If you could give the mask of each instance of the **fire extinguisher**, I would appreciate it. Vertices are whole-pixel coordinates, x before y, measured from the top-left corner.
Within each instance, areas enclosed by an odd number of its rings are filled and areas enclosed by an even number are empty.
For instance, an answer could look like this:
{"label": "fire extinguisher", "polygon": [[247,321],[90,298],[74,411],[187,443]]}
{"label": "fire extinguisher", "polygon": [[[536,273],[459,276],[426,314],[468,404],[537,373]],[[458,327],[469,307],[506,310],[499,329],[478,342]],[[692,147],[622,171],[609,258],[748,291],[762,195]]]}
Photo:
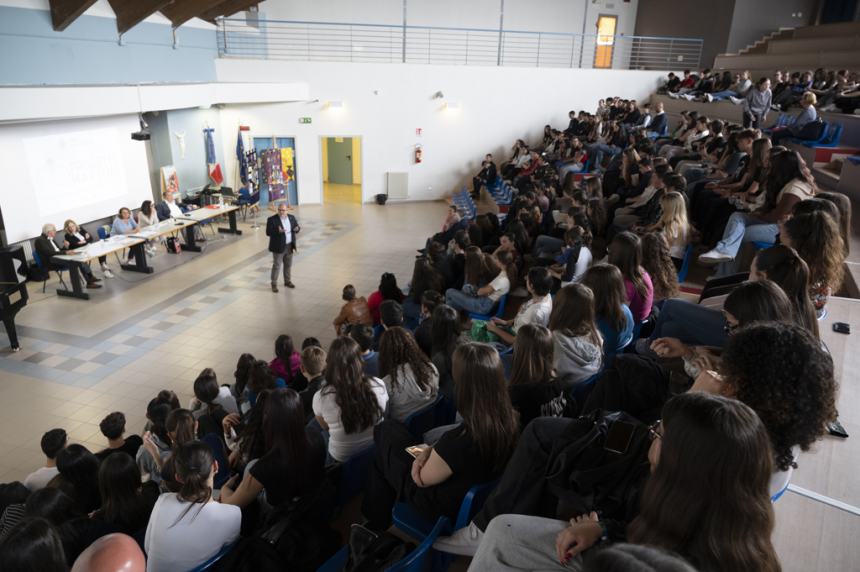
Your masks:
{"label": "fire extinguisher", "polygon": [[417,164],[422,163],[423,157],[423,153],[422,148],[419,144],[415,146],[414,157],[414,162]]}

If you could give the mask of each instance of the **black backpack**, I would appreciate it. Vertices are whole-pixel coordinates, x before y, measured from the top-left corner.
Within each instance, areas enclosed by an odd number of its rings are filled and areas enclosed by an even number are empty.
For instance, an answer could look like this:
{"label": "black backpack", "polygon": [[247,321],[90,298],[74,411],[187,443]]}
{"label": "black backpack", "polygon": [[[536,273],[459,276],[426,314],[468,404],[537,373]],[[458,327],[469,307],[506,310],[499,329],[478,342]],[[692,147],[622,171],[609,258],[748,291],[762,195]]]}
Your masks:
{"label": "black backpack", "polygon": [[353,524],[350,529],[349,548],[349,559],[343,572],[381,572],[387,569],[404,558],[415,549],[415,545],[404,541],[388,532],[376,533],[358,524]]}
{"label": "black backpack", "polygon": [[558,498],[557,516],[567,518],[599,509],[604,516],[626,520],[631,511],[638,511],[638,500],[641,488],[649,472],[648,453],[650,442],[647,426],[623,412],[597,411],[574,420],[555,444],[549,458],[546,475],[549,490]]}

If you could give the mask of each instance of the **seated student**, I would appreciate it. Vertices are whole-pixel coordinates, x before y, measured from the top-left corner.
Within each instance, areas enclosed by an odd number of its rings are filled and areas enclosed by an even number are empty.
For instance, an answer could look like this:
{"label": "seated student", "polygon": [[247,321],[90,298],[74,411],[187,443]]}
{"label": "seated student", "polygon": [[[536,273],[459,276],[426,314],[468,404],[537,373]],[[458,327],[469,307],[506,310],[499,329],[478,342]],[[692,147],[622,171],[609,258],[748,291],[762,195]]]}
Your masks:
{"label": "seated student", "polygon": [[433,313],[436,307],[444,302],[439,292],[431,290],[425,290],[421,299],[421,310],[420,323],[414,332],[415,340],[420,348],[427,357],[432,357],[432,339]]}
{"label": "seated student", "polygon": [[484,186],[488,187],[494,183],[497,177],[497,167],[493,159],[493,154],[487,154],[482,163],[480,172],[473,178],[473,185],[472,194],[473,198],[479,197],[481,188]]}
{"label": "seated student", "polygon": [[410,415],[434,401],[439,390],[439,374],[432,362],[421,352],[413,336],[405,329],[396,326],[386,329],[381,338],[379,357],[379,374],[385,385],[389,397],[387,417],[402,422]]}
{"label": "seated student", "polygon": [[308,346],[303,349],[301,355],[301,371],[303,376],[308,380],[305,389],[299,393],[305,412],[306,422],[310,421],[314,418],[313,407],[313,400],[314,396],[320,389],[324,380],[324,372],[326,365],[326,352],[322,347],[316,346]]}
{"label": "seated student", "polygon": [[548,326],[554,337],[554,352],[553,365],[557,378],[568,388],[589,378],[600,371],[603,360],[603,341],[595,322],[595,311],[594,296],[589,288],[581,284],[571,284],[561,289],[556,295]]}
{"label": "seated student", "polygon": [[662,101],[658,101],[655,105],[654,110],[655,112],[650,123],[646,128],[646,135],[651,138],[656,138],[662,136],[668,130],[668,120],[664,109],[664,105]]}
{"label": "seated student", "polygon": [[641,265],[642,257],[641,240],[635,234],[628,232],[622,232],[614,237],[609,247],[608,263],[618,267],[623,277],[629,307],[634,319],[638,323],[646,319],[651,313],[653,298],[653,287],[650,277]]}
{"label": "seated student", "polygon": [[355,288],[351,283],[343,287],[342,298],[346,303],[341,308],[340,312],[333,322],[334,327],[337,335],[344,335],[350,326],[360,324],[370,326],[374,325],[371,316],[367,301],[364,297],[357,297]]}
{"label": "seated student", "polygon": [[278,336],[275,342],[275,357],[268,365],[276,377],[283,379],[288,386],[299,392],[302,388],[300,387],[293,387],[293,378],[298,374],[300,365],[300,355],[294,348],[292,338],[287,335],[283,334]]}
{"label": "seated student", "polygon": [[177,201],[177,193],[167,190],[162,193],[163,201],[156,204],[156,211],[159,221],[161,221],[172,218],[182,217],[184,213],[193,208],[193,205],[190,206],[178,204],[182,201]]}
{"label": "seated student", "polygon": [[831,294],[841,288],[843,280],[845,252],[837,221],[824,211],[794,216],[783,223],[780,228],[780,240],[783,245],[794,248],[808,266],[810,275],[809,294],[815,306],[816,316],[821,317],[824,313],[826,304]]}
{"label": "seated student", "polygon": [[534,267],[529,270],[526,281],[526,289],[532,297],[521,306],[517,314],[513,320],[504,320],[493,316],[486,326],[488,331],[496,335],[505,344],[512,346],[520,328],[528,324],[535,324],[543,326],[548,325],[553,306],[553,302],[550,293],[553,282],[549,271],[542,267]]}
{"label": "seated student", "polygon": [[675,190],[664,194],[660,201],[661,216],[655,224],[639,229],[642,233],[659,232],[664,236],[669,245],[670,255],[676,262],[679,268],[686,252],[687,247],[692,238],[692,229],[687,218],[687,204],[683,195]]}
{"label": "seated student", "polygon": [[137,435],[131,435],[127,438],[123,438],[126,428],[126,420],[125,415],[121,412],[113,412],[107,416],[100,422],[99,427],[101,432],[108,441],[108,448],[96,453],[96,457],[103,461],[113,454],[123,452],[135,458],[138,450],[143,444],[142,438]]}
{"label": "seated student", "polygon": [[778,152],[771,157],[765,186],[768,192],[765,207],[754,213],[737,212],[732,214],[724,231],[722,240],[711,250],[699,256],[700,261],[707,264],[719,264],[717,274],[722,277],[738,271],[738,265],[735,260],[743,243],[757,241],[774,242],[779,232],[779,223],[789,216],[795,204],[813,196],[818,191],[811,173],[802,157],[795,151],[787,150]]}
{"label": "seated student", "polygon": [[402,327],[404,324],[404,317],[403,306],[399,303],[393,300],[385,300],[380,307],[380,323],[383,327],[383,332],[393,327]]}
{"label": "seated student", "polygon": [[608,362],[615,354],[627,346],[632,340],[634,324],[633,316],[627,303],[624,279],[619,269],[615,266],[607,264],[597,264],[586,271],[581,282],[591,290],[594,297],[594,311],[597,327],[603,340],[604,361]]}
{"label": "seated student", "polygon": [[525,428],[531,420],[537,417],[560,417],[568,410],[568,403],[563,386],[556,377],[553,362],[555,340],[548,328],[537,324],[527,324],[522,327],[515,341],[509,388],[512,405],[519,414],[520,428]]}
{"label": "seated student", "polygon": [[132,456],[120,451],[104,459],[99,468],[98,483],[102,501],[101,507],[92,514],[91,518],[109,525],[114,531],[134,536],[145,529],[149,521],[152,510],[160,494],[158,485],[151,481],[142,484],[140,471]]}
{"label": "seated student", "polygon": [[370,479],[362,504],[362,513],[369,521],[367,526],[373,530],[387,530],[391,521],[391,509],[398,499],[411,505],[429,521],[443,515],[455,517],[465,494],[473,485],[492,481],[501,473],[514,447],[518,432],[518,420],[507,393],[499,355],[490,345],[467,342],[454,352],[453,369],[457,408],[463,419],[463,423],[445,433],[433,447],[424,447],[415,459],[405,448],[418,443],[404,425],[393,421],[386,421],[376,432],[376,450]]}
{"label": "seated student", "polygon": [[46,458],[45,466],[41,467],[27,476],[24,481],[24,484],[32,493],[46,486],[48,482],[56,476],[59,472],[56,466],[56,460],[57,454],[67,445],[67,435],[65,430],[60,428],[50,430],[43,434],[40,443],[40,447]]}
{"label": "seated student", "polygon": [[181,489],[175,493],[164,493],[157,500],[146,530],[144,548],[147,554],[147,572],[169,572],[177,570],[190,570],[207,561],[220,552],[223,546],[234,543],[238,538],[241,524],[241,508],[217,502],[212,497],[214,477],[219,468],[207,444],[195,441],[186,444],[178,449],[175,460],[177,478],[181,484]]}
{"label": "seated student", "polygon": [[144,444],[151,441],[154,447],[140,447],[136,456],[136,460],[144,479],[149,479],[159,484],[161,483],[161,467],[164,461],[171,453],[171,446],[172,442],[166,426],[168,417],[172,409],[168,404],[152,399],[148,405],[146,415],[150,427],[143,435]]}
{"label": "seated student", "polygon": [[82,445],[72,443],[57,454],[57,467],[59,474],[52,479],[47,486],[61,488],[74,500],[75,504],[80,511],[87,514],[100,507],[101,501],[98,484],[99,459]]}
{"label": "seated student", "polygon": [[[467,259],[466,280],[462,290],[448,289],[445,294],[446,304],[455,309],[482,314],[488,314],[493,311],[501,297],[507,295],[511,287],[510,273],[513,260],[509,251],[499,252],[498,257],[478,252],[466,253],[471,257]],[[480,286],[481,275],[494,276],[486,285]]]}
{"label": "seated student", "polygon": [[395,275],[387,272],[382,274],[378,289],[369,295],[367,302],[374,326],[380,324],[380,317],[379,310],[383,301],[388,300],[393,300],[401,304],[405,296],[398,286]]}
{"label": "seated student", "polygon": [[816,95],[811,92],[804,92],[800,100],[802,109],[788,126],[774,128],[770,135],[773,145],[780,145],[783,139],[795,138],[808,139],[812,137],[805,137],[804,127],[814,122],[818,119],[818,114],[815,107],[817,100]]}
{"label": "seated student", "polygon": [[[74,220],[70,219],[65,221],[64,226],[64,247],[70,250],[76,250],[82,248],[91,243],[98,242],[84,228],[79,226]],[[107,256],[99,256],[99,260],[101,271],[106,278],[112,278],[114,277],[107,263]]]}
{"label": "seated student", "polygon": [[642,237],[642,249],[643,255],[642,266],[652,279],[654,304],[659,306],[664,300],[677,297],[680,293],[677,273],[682,262],[673,258],[670,253],[670,248],[665,234],[656,232],[649,232]]}
{"label": "seated student", "polygon": [[452,361],[455,350],[461,345],[471,340],[464,330],[458,311],[443,303],[436,306],[432,316],[433,322],[431,331],[432,351],[430,357],[440,376],[440,389],[448,398],[453,399],[454,394],[452,376],[453,366]]}
{"label": "seated student", "polygon": [[231,413],[238,413],[238,407],[228,387],[219,387],[215,372],[210,368],[206,368],[196,377],[193,388],[195,397],[191,401],[189,409],[198,424],[197,435],[201,438],[208,434],[219,434],[221,429],[224,417]]}
{"label": "seated student", "polygon": [[[648,186],[644,188],[642,192],[625,200],[624,206],[615,209],[615,213],[613,223],[626,228],[638,221],[638,215],[643,213],[641,211],[657,193],[665,188],[665,177],[672,172],[667,163],[662,162],[653,166],[652,176],[650,177]],[[625,217],[630,217],[635,215],[636,217],[632,223],[624,223]]]}
{"label": "seated student", "polygon": [[428,256],[420,256],[415,261],[412,278],[409,284],[409,293],[402,303],[404,313],[408,329],[413,330],[418,326],[421,310],[421,296],[427,290],[442,292],[446,289],[446,280],[442,273],[436,269]]}
{"label": "seated student", "polygon": [[[39,256],[42,264],[46,271],[49,270],[59,269],[72,271],[70,266],[64,261],[54,259],[55,255],[65,254],[67,250],[65,246],[61,249],[54,240],[56,233],[56,229],[54,225],[49,223],[42,226],[42,234],[34,240],[34,245],[35,251]],[[97,289],[102,287],[98,283],[100,280],[94,276],[88,265],[84,264],[79,266],[81,272],[86,282],[86,287],[90,289]]]}
{"label": "seated student", "polygon": [[381,379],[367,375],[362,369],[361,349],[352,338],[340,337],[333,341],[328,352],[325,379],[320,389],[313,397],[313,410],[319,425],[331,435],[328,445],[329,458],[342,463],[372,444],[375,425],[381,421],[389,399],[385,385]]}
{"label": "seated student", "polygon": [[215,406],[219,406],[224,409],[227,414],[235,413],[239,413],[238,405],[236,400],[228,386],[219,386],[216,373],[212,368],[204,368],[195,380],[193,389],[195,397],[190,400],[188,409],[194,413],[195,418],[199,418],[206,413],[208,408]]}
{"label": "seated student", "polygon": [[550,276],[556,279],[562,287],[568,284],[580,281],[583,275],[593,261],[593,255],[591,249],[592,233],[581,226],[576,225],[565,232],[565,247],[559,256],[555,258],[555,263],[549,267]]}
{"label": "seated student", "polygon": [[118,216],[113,220],[111,234],[115,236],[132,234],[137,231],[138,226],[137,223],[131,215],[131,211],[126,207],[119,208]]}
{"label": "seated student", "polygon": [[[649,429],[652,441],[647,457],[652,474],[639,476],[641,492],[630,502],[627,517],[617,520],[593,512],[572,518],[570,522],[538,517],[511,514],[498,516],[489,525],[470,567],[474,571],[521,570],[584,570],[583,553],[600,542],[625,540],[642,545],[654,545],[677,551],[700,570],[779,571],[781,567],[770,538],[775,519],[768,489],[774,463],[766,426],[751,408],[736,400],[702,394],[688,394],[674,398],[665,405],[661,422]],[[686,502],[691,498],[700,499],[697,503]],[[732,471],[720,470],[731,465]]]}
{"label": "seated student", "polygon": [[286,388],[286,383],[284,379],[275,376],[267,363],[262,360],[257,360],[249,366],[247,382],[244,393],[244,397],[251,406],[253,406],[258,395],[263,391],[276,388]]}
{"label": "seated student", "polygon": [[368,376],[374,378],[378,377],[379,373],[379,353],[373,349],[373,342],[374,340],[373,331],[370,327],[362,325],[357,325],[350,328],[348,336],[358,344],[360,353],[360,357],[363,371]]}
{"label": "seated student", "polygon": [[160,486],[162,490],[177,491],[180,487],[181,483],[176,480],[175,457],[178,450],[182,445],[194,441],[197,437],[199,424],[194,418],[192,413],[185,409],[174,409],[168,414],[165,425],[171,444],[171,450],[164,456],[161,449],[150,439],[144,439],[144,445],[155,462],[161,474]]}
{"label": "seated student", "polygon": [[[304,412],[299,394],[291,389],[276,389],[271,391],[266,400],[262,420],[265,453],[248,468],[244,476],[236,475],[222,486],[220,503],[246,508],[263,492],[267,503],[273,507],[278,507],[319,487],[324,480],[324,467],[326,456],[326,446],[319,431],[306,426]],[[237,487],[236,481],[241,478]]]}
{"label": "seated student", "polygon": [[34,518],[26,521],[9,534],[4,540],[0,552],[0,569],[7,570],[58,572],[65,572],[69,569],[62,541],[56,527],[44,518]]}

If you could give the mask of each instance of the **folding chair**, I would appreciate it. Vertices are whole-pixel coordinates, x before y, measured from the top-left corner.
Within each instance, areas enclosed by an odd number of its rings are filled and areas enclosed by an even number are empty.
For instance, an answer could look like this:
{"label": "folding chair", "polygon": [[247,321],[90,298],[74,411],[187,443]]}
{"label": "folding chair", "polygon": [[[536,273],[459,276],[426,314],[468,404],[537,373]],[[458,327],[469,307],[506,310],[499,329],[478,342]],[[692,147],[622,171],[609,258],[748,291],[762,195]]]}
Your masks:
{"label": "folding chair", "polygon": [[[46,290],[47,281],[50,275],[50,269],[45,266],[44,265],[39,254],[34,249],[33,253],[33,257],[34,261],[38,267],[44,271],[46,277],[43,282],[43,286],[42,293],[44,294]],[[63,274],[64,270],[55,267],[55,271],[60,282],[64,289],[68,290],[69,289],[65,282],[64,283]]]}

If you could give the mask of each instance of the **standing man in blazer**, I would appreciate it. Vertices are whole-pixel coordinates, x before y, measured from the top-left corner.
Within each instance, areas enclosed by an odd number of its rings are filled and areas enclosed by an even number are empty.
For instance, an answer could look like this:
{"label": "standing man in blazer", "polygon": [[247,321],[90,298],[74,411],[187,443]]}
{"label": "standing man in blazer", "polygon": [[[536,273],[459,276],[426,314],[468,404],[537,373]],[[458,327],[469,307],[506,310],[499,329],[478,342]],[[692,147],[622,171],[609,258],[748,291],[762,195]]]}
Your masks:
{"label": "standing man in blazer", "polygon": [[296,288],[291,281],[291,273],[292,255],[296,248],[296,236],[301,230],[295,217],[287,213],[287,204],[281,203],[278,207],[277,214],[273,215],[267,219],[266,233],[269,238],[269,250],[273,255],[273,265],[271,273],[271,287],[273,292],[278,293],[277,279],[282,265],[283,267],[284,285],[289,288]]}

